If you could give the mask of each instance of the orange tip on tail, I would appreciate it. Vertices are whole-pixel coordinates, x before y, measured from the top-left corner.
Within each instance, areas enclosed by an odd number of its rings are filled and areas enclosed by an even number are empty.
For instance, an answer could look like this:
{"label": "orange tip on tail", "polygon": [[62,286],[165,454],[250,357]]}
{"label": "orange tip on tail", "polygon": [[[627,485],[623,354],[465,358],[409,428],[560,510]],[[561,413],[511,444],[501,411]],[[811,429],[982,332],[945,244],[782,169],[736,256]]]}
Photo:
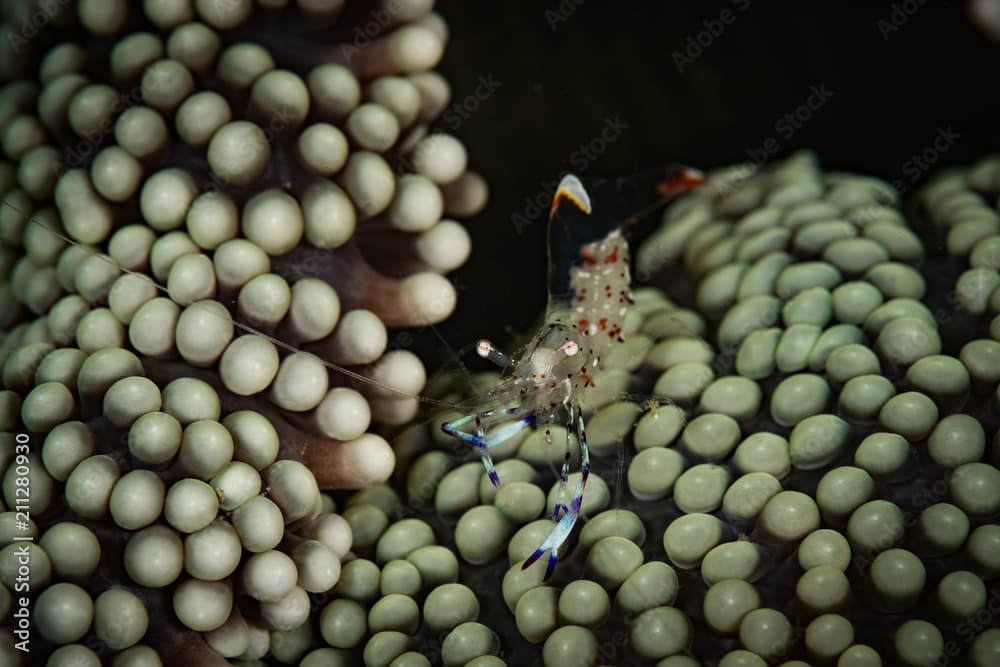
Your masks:
{"label": "orange tip on tail", "polygon": [[549,218],[552,219],[560,203],[565,200],[572,202],[575,206],[588,215],[591,213],[591,205],[589,196],[582,184],[576,176],[572,174],[567,174],[561,180],[552,201]]}

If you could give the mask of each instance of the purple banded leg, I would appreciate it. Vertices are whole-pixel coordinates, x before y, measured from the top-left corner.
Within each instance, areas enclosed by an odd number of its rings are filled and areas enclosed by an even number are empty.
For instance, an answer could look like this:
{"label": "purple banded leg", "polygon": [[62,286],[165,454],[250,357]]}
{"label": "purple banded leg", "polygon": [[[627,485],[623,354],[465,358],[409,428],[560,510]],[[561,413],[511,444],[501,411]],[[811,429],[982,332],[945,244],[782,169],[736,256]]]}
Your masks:
{"label": "purple banded leg", "polygon": [[545,541],[534,551],[522,565],[522,569],[527,569],[547,551],[550,552],[545,575],[543,580],[547,581],[552,576],[558,557],[558,550],[572,531],[577,517],[576,513],[567,512],[560,519]]}
{"label": "purple banded leg", "polygon": [[586,484],[589,478],[590,470],[589,449],[586,437],[584,421],[581,413],[577,415],[577,434],[581,452],[581,477],[577,487],[576,493],[571,506],[571,511],[578,514],[581,508]]}
{"label": "purple banded leg", "polygon": [[574,498],[566,512],[558,521],[548,537],[522,565],[522,569],[527,569],[548,550],[550,554],[544,580],[548,580],[554,570],[557,559],[559,549],[571,533],[575,524],[581,508],[586,484],[590,472],[589,449],[587,445],[584,423],[582,415],[577,413],[575,423],[576,433],[581,449],[581,476],[576,488]]}
{"label": "purple banded leg", "polygon": [[[535,418],[534,413],[529,414],[498,429],[486,436],[482,421],[496,411],[487,411],[482,413],[467,415],[456,420],[442,424],[441,428],[446,433],[472,445],[479,451],[484,467],[491,482],[495,487],[501,482],[488,450],[492,447],[508,439],[534,422]],[[473,420],[476,424],[476,432],[472,433],[461,430],[461,427]],[[516,408],[511,408],[504,412],[512,415]]]}
{"label": "purple banded leg", "polygon": [[568,506],[566,502],[566,495],[571,455],[569,433],[567,433],[566,444],[563,463],[560,471],[559,480],[559,490],[558,499],[555,504],[552,519],[559,520],[560,516],[560,511],[564,513],[568,512]]}

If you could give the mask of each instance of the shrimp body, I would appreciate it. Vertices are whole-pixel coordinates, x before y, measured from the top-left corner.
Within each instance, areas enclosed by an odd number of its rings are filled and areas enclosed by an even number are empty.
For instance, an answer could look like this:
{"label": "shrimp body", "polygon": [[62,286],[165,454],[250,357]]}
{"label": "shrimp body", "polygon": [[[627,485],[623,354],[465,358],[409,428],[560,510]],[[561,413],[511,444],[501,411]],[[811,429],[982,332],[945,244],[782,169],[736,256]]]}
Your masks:
{"label": "shrimp body", "polygon": [[[501,383],[487,393],[486,404],[495,406],[442,424],[443,431],[477,448],[490,481],[496,486],[501,483],[488,450],[528,427],[535,427],[551,445],[550,424],[565,426],[567,432],[565,453],[559,476],[560,493],[551,518],[556,522],[548,537],[522,564],[524,570],[549,551],[545,580],[552,575],[561,546],[571,534],[580,512],[590,471],[590,460],[581,402],[585,391],[593,386],[601,355],[613,344],[620,341],[630,299],[629,249],[626,240],[617,225],[608,229],[608,220],[579,221],[571,225],[554,217],[563,201],[573,204],[575,212],[590,216],[591,208],[589,196],[575,175],[563,177],[554,197],[550,217],[550,254],[549,301],[544,325],[513,362],[488,341],[479,341],[479,353],[505,367]],[[581,474],[571,499],[567,503],[567,488],[573,439],[579,445]],[[690,178],[692,169],[680,173]]]}
{"label": "shrimp body", "polygon": [[[559,477],[560,495],[552,517],[556,524],[549,536],[524,563],[525,569],[549,550],[550,556],[545,578],[551,575],[558,557],[558,551],[572,531],[579,514],[590,469],[589,452],[580,402],[583,390],[594,385],[592,376],[599,364],[599,356],[611,340],[620,339],[628,286],[628,253],[624,238],[616,229],[605,240],[584,244],[567,275],[555,265],[554,285],[568,285],[569,292],[561,294],[551,289],[546,322],[514,363],[507,363],[502,383],[486,394],[488,404],[502,407],[477,412],[441,425],[445,432],[469,443],[478,450],[490,480],[495,486],[501,483],[488,450],[530,426],[542,431],[551,443],[550,424],[565,425],[567,430],[566,450]],[[588,216],[591,210],[589,196],[575,176],[567,175],[561,182],[553,201],[553,215],[561,201],[569,201]],[[570,503],[566,497],[572,442],[575,438],[580,450],[581,475]],[[507,359],[487,341],[480,341],[481,355],[503,362]],[[613,309],[603,308],[612,292],[620,304]],[[602,309],[594,310],[593,303],[601,303]],[[605,280],[613,274],[619,278],[615,281]],[[613,256],[607,247],[610,240]]]}

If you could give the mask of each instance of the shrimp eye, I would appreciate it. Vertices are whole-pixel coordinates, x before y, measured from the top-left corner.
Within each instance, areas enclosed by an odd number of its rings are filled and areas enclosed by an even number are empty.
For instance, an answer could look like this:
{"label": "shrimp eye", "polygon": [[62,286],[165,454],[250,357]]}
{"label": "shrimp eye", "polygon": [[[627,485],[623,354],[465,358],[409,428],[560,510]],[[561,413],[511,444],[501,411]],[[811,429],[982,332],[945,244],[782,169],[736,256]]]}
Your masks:
{"label": "shrimp eye", "polygon": [[566,356],[571,357],[576,355],[579,351],[579,346],[576,342],[572,340],[568,340],[559,348]]}

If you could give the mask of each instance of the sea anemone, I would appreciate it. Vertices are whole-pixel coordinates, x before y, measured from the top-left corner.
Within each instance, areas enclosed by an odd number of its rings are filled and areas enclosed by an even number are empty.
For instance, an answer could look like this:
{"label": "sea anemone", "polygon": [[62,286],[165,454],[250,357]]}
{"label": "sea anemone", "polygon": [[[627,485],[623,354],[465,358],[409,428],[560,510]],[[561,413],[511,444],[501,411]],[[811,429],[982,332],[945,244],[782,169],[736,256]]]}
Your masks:
{"label": "sea anemone", "polygon": [[[448,104],[449,86],[434,71],[448,32],[426,0],[150,1],[11,3],[1,38],[0,143],[0,276],[2,345],[0,349],[0,510],[0,655],[9,663],[152,665],[164,664],[453,665],[802,665],[994,665],[1000,650],[994,603],[1000,567],[1000,223],[993,201],[1000,191],[1000,158],[940,172],[909,199],[878,177],[825,171],[810,151],[771,165],[739,165],[714,171],[705,186],[669,207],[651,236],[634,249],[637,286],[620,342],[607,352],[583,402],[594,466],[577,525],[549,582],[543,565],[521,566],[552,529],[565,430],[526,431],[492,449],[502,483],[495,489],[470,447],[442,433],[439,424],[480,408],[495,373],[428,381],[416,354],[387,348],[387,329],[437,323],[453,311],[457,293],[442,276],[466,261],[469,235],[453,220],[480,211],[487,193],[456,138],[427,129]],[[405,427],[390,446],[373,424]],[[419,394],[448,410],[419,415]],[[561,3],[554,33],[580,3]]]}
{"label": "sea anemone", "polygon": [[225,664],[225,659],[289,655],[288,641],[275,636],[301,628],[311,614],[310,596],[328,592],[337,582],[352,542],[350,527],[321,489],[358,489],[386,479],[393,471],[394,453],[372,424],[400,424],[413,418],[425,379],[424,365],[412,351],[388,349],[388,329],[435,324],[452,314],[457,294],[444,275],[464,263],[471,248],[463,226],[443,216],[471,216],[485,205],[486,189],[457,138],[428,129],[450,100],[448,83],[434,71],[447,40],[447,27],[428,0],[371,2],[17,2],[3,7],[0,105],[0,192],[0,298],[3,302],[0,407],[3,483],[2,617],[18,620],[3,635],[4,661],[88,664],[115,653],[115,664]]}

